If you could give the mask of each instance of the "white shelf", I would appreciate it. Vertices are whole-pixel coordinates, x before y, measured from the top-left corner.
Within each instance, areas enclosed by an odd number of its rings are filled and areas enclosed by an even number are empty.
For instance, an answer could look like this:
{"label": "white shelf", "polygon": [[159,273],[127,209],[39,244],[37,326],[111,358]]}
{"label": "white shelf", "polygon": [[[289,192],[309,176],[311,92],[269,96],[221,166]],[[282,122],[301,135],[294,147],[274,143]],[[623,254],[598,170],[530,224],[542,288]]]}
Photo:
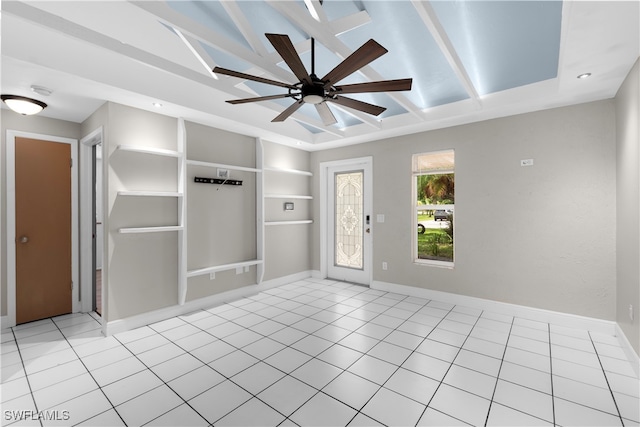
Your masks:
{"label": "white shelf", "polygon": [[273,167],[264,167],[264,170],[267,171],[277,172],[284,173],[302,175],[309,176],[313,176],[312,172],[294,169],[279,168]]}
{"label": "white shelf", "polygon": [[177,192],[170,192],[148,191],[119,191],[117,196],[125,196],[148,197],[182,197],[184,194]]}
{"label": "white shelf", "polygon": [[222,271],[232,270],[238,268],[243,268],[248,266],[259,265],[264,261],[255,259],[257,260],[252,260],[235,263],[221,265],[209,267],[193,270],[187,272],[187,277],[194,277]]}
{"label": "white shelf", "polygon": [[265,198],[287,199],[309,199],[307,200],[313,199],[313,197],[308,195],[292,195],[272,194],[265,194]]}
{"label": "white shelf", "polygon": [[196,166],[216,168],[220,168],[234,170],[252,172],[262,172],[262,169],[246,167],[226,164],[206,162],[193,160],[187,160],[187,165],[192,166]]}
{"label": "white shelf", "polygon": [[182,157],[182,153],[177,151],[157,148],[129,145],[120,145],[116,146],[117,150],[132,152],[148,154],[179,158]]}
{"label": "white shelf", "polygon": [[156,226],[152,227],[125,228],[118,229],[121,234],[129,234],[148,233],[163,232],[174,231],[178,231],[183,230],[183,226]]}
{"label": "white shelf", "polygon": [[266,221],[265,224],[267,226],[290,225],[294,225],[309,224],[313,223],[313,220],[298,220],[296,221]]}

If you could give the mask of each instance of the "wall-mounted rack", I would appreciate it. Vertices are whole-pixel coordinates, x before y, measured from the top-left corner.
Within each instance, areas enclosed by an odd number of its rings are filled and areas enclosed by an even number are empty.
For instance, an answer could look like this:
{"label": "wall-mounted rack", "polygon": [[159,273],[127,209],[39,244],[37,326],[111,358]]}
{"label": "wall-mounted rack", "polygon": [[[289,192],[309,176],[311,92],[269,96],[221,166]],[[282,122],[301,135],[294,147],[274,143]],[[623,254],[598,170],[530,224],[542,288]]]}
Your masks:
{"label": "wall-mounted rack", "polygon": [[199,183],[226,185],[241,186],[243,181],[241,180],[226,179],[214,178],[194,177],[194,182]]}

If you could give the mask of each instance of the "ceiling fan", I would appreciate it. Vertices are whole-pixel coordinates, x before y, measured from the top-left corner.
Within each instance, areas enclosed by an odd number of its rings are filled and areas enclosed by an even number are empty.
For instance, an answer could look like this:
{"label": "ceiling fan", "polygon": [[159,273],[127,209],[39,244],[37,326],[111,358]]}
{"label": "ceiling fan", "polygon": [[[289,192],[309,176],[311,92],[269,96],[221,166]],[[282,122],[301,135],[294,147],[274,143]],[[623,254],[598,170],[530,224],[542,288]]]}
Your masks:
{"label": "ceiling fan", "polygon": [[328,106],[327,102],[333,103],[377,116],[386,110],[386,108],[343,96],[347,94],[411,90],[412,78],[350,84],[337,86],[338,82],[389,51],[372,39],[364,44],[330,71],[323,78],[318,78],[315,73],[315,41],[311,38],[311,73],[309,74],[297,53],[289,37],[285,35],[267,33],[265,35],[278,53],[299,80],[299,83],[291,84],[255,76],[219,67],[214,68],[212,72],[282,87],[288,89],[288,93],[282,94],[225,101],[231,104],[239,104],[285,98],[292,98],[296,101],[271,121],[282,122],[290,116],[305,103],[313,104],[326,126],[338,123]]}

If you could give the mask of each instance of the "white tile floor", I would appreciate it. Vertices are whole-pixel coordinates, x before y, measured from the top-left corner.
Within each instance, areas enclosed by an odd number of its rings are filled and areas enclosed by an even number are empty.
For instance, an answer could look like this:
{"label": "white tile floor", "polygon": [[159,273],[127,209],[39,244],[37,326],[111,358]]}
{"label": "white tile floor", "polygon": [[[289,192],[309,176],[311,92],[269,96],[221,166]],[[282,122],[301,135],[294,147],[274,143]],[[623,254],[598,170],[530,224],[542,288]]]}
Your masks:
{"label": "white tile floor", "polygon": [[331,281],[305,280],[277,288],[254,296],[106,338],[101,336],[98,321],[90,314],[76,314],[40,321],[2,331],[2,425],[171,426],[278,425],[286,426],[459,425],[640,425],[639,381],[615,337],[578,330]]}

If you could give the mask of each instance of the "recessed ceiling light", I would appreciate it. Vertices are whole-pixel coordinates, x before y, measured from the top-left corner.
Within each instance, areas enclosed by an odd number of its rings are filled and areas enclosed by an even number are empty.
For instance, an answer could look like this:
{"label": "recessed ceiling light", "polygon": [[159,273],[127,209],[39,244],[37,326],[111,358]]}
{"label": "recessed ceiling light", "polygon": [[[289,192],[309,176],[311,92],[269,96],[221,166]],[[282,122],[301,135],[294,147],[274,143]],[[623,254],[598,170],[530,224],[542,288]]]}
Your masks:
{"label": "recessed ceiling light", "polygon": [[580,79],[585,79],[590,77],[591,75],[591,73],[585,73],[578,75],[577,78]]}
{"label": "recessed ceiling light", "polygon": [[162,108],[163,106],[164,105],[158,102],[154,102],[154,103],[151,104],[156,108]]}

